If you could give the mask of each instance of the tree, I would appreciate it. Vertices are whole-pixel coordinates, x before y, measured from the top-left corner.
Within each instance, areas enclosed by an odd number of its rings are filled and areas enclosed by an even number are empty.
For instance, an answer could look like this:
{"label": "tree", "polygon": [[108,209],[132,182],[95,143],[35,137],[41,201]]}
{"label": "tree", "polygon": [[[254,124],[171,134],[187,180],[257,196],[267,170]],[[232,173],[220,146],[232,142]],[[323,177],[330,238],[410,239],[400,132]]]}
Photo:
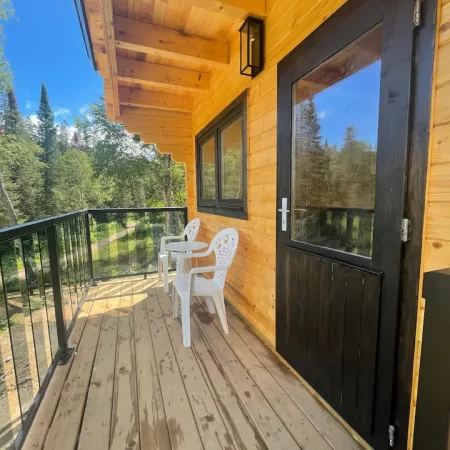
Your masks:
{"label": "tree", "polygon": [[68,122],[64,120],[59,126],[58,129],[56,141],[57,152],[60,154],[64,153],[70,149],[71,147],[72,149],[69,127]]}
{"label": "tree", "polygon": [[[0,205],[0,226],[8,226],[18,222],[33,220],[42,217],[42,213],[41,209],[43,186],[42,178],[43,164],[41,161],[41,156],[42,150],[33,142],[23,136],[11,135],[0,136],[0,147],[1,175],[3,179],[3,189],[8,195],[9,199],[2,193],[3,201]],[[14,214],[10,211],[11,204],[14,209]]]}
{"label": "tree", "polygon": [[18,106],[15,94],[13,90],[9,89],[7,93],[7,100],[6,107],[4,113],[4,130],[5,134],[18,134],[21,132],[22,118],[18,108]]}
{"label": "tree", "polygon": [[40,105],[38,111],[37,141],[39,146],[44,150],[42,154],[42,161],[45,165],[44,181],[45,197],[45,204],[48,214],[51,214],[53,205],[52,192],[52,177],[51,175],[53,162],[56,160],[56,130],[54,122],[54,116],[51,108],[47,90],[44,84],[42,84],[41,89]]}
{"label": "tree", "polygon": [[100,180],[95,178],[91,160],[87,154],[75,149],[67,151],[59,156],[55,164],[54,194],[56,206],[59,213],[80,210],[100,206],[108,198],[108,191],[101,185]]}

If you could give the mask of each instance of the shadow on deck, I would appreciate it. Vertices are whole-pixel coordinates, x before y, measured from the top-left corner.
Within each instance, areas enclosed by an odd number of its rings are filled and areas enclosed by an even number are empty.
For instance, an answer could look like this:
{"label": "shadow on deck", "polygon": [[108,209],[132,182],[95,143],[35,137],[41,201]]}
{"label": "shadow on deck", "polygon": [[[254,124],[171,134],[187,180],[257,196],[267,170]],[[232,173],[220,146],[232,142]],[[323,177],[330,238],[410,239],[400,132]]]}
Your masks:
{"label": "shadow on deck", "polygon": [[224,336],[216,317],[210,316],[200,302],[193,304],[191,321],[192,347],[187,349],[182,346],[181,322],[172,319],[171,302],[156,279],[132,278],[112,281],[91,289],[70,337],[70,345],[76,347],[76,353],[68,364],[57,368],[23,447],[27,449],[164,449],[324,449],[347,450],[362,448],[348,432],[281,363],[273,354],[229,308],[230,335]]}

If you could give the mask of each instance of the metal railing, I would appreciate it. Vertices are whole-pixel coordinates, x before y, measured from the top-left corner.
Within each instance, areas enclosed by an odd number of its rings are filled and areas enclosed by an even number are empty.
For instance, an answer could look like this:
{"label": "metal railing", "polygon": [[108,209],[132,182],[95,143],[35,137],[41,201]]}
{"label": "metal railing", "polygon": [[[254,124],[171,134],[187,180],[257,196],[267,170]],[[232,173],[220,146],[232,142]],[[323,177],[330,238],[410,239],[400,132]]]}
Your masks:
{"label": "metal railing", "polygon": [[57,364],[66,363],[72,351],[68,348],[68,339],[79,309],[92,281],[123,276],[146,275],[157,271],[158,255],[161,235],[180,234],[187,222],[187,207],[165,208],[96,209],[71,213],[0,230],[0,448],[22,443]]}

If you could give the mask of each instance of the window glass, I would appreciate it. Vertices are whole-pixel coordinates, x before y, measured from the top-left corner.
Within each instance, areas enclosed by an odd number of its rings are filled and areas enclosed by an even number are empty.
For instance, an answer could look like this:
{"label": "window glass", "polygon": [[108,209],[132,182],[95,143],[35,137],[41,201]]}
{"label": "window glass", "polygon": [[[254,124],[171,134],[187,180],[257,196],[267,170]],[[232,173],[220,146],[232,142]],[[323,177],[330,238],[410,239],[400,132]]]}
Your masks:
{"label": "window glass", "polygon": [[243,199],[242,158],[243,129],[242,124],[242,118],[239,118],[220,132],[221,169],[221,193],[223,199]]}
{"label": "window glass", "polygon": [[211,138],[201,146],[202,164],[202,179],[203,187],[202,185],[203,199],[206,200],[214,200],[216,197],[216,188],[215,153],[215,138]]}
{"label": "window glass", "polygon": [[292,202],[291,239],[370,257],[372,252],[376,165],[382,41],[381,24],[332,57],[293,85],[292,138]]}

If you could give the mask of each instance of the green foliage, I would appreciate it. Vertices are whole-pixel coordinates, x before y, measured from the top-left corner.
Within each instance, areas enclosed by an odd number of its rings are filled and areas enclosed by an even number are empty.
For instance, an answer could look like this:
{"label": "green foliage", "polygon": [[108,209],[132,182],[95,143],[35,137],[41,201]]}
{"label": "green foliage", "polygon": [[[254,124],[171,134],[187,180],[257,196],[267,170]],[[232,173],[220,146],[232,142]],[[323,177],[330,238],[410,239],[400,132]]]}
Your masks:
{"label": "green foliage", "polygon": [[17,102],[14,91],[10,88],[7,93],[7,102],[4,114],[4,130],[5,134],[19,134],[21,130],[21,126],[22,120],[18,107]]}
{"label": "green foliage", "polygon": [[[2,174],[4,179],[4,183],[13,204],[18,214],[20,221],[28,221],[43,217],[39,207],[42,203],[42,190],[43,186],[42,177],[42,170],[46,167],[41,161],[42,149],[32,141],[23,136],[15,135],[0,136],[0,161],[2,161]],[[3,202],[0,205],[0,227],[9,226],[11,223]]]}
{"label": "green foliage", "polygon": [[54,164],[53,192],[56,206],[58,212],[67,212],[85,209],[103,204],[108,194],[108,189],[104,189],[100,179],[94,177],[94,172],[90,157],[85,153],[75,149],[71,149],[60,155]]}

